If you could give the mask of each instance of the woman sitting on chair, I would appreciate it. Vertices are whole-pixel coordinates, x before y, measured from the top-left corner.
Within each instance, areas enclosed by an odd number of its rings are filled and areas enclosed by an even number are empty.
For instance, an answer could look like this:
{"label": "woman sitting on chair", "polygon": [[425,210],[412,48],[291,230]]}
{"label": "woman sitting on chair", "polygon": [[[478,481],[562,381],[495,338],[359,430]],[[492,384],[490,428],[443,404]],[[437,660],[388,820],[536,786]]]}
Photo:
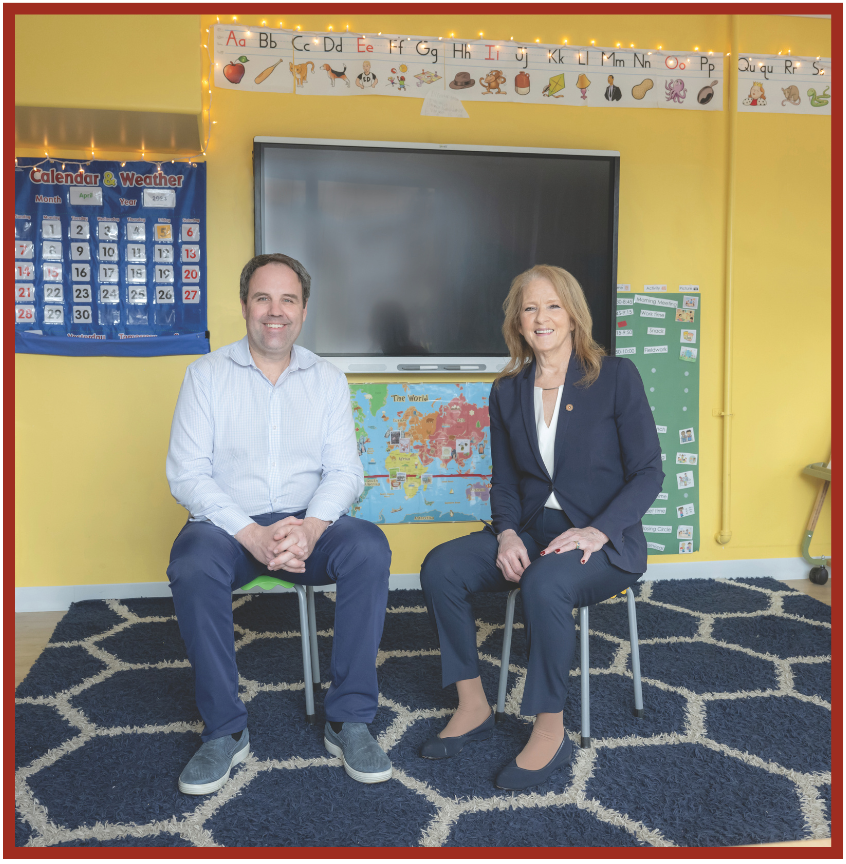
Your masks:
{"label": "woman sitting on chair", "polygon": [[635,584],[647,567],[646,544],[640,520],[660,492],[664,475],[656,426],[637,369],[629,359],[608,357],[592,337],[592,319],[581,287],[572,275],[558,267],[538,265],[515,278],[505,302],[503,332],[511,358],[492,386],[489,405],[493,469],[491,495],[493,527],[436,547],[425,559],[420,575],[430,617],[439,634],[444,686],[456,683],[460,705],[444,729],[423,745],[420,756],[436,759],[454,756],[469,742],[483,740],[491,736],[495,720],[481,683],[470,594],[521,589],[529,657],[521,713],[536,716],[532,734],[522,751],[495,779],[499,789],[523,789],[542,783],[559,767],[573,760],[573,746],[563,727],[563,709],[576,642],[574,607],[598,603]]}

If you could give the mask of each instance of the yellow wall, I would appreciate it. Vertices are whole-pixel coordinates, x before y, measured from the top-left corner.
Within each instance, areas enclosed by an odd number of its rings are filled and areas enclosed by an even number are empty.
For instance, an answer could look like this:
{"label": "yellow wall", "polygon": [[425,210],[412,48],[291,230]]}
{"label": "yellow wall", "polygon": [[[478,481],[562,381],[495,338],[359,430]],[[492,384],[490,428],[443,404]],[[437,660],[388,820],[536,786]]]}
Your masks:
{"label": "yellow wall", "polygon": [[202,50],[198,41],[198,17],[193,15],[155,16],[129,15],[16,15],[15,20],[15,104],[29,106],[196,113],[201,110],[201,92],[198,80]]}
{"label": "yellow wall", "polygon": [[[830,195],[831,119],[817,116],[799,117],[742,113],[738,115],[738,135],[734,245],[735,325],[734,425],[732,498],[734,538],[723,554],[729,558],[740,545],[753,557],[794,555],[821,482],[796,470],[805,464],[829,459],[831,440],[830,388],[831,248]],[[777,27],[761,28],[761,17],[739,16],[740,51],[775,54],[789,47],[794,55],[830,56],[829,21],[795,17],[774,17]],[[817,556],[831,550],[830,496],[821,515],[811,552]],[[768,310],[785,310],[785,319],[773,326]],[[710,406],[700,403],[704,415]]]}
{"label": "yellow wall", "polygon": [[[209,324],[213,349],[242,337],[244,330],[237,298],[238,273],[253,251],[252,137],[268,135],[620,150],[621,154],[619,282],[702,285],[700,416],[700,552],[683,560],[713,560],[796,556],[818,483],[800,475],[804,463],[826,459],[830,448],[829,315],[830,279],[830,122],[829,118],[739,115],[735,260],[735,367],[732,542],[723,549],[712,539],[719,527],[721,423],[711,412],[721,409],[728,114],[628,109],[586,110],[529,105],[469,103],[470,120],[421,117],[419,100],[389,98],[360,100],[214,90],[214,132],[208,151]],[[17,587],[163,580],[169,549],[186,515],[170,496],[163,470],[171,415],[188,357],[147,359],[67,358],[20,355],[16,357]],[[473,37],[481,30],[490,38],[606,45],[625,40],[638,46],[729,50],[729,19],[724,16],[367,16],[311,15],[281,20],[304,29],[340,29]],[[757,15],[739,19],[740,50],[830,56],[830,21]],[[472,525],[388,526],[396,573],[416,572],[426,552],[436,544],[468,532]],[[111,78],[131,107],[145,108],[170,86],[199,89],[199,81],[173,81],[169,67],[148,65],[142,85],[129,69]],[[74,83],[84,64],[101,62],[73,51],[70,40],[56,39],[54,50],[67,71],[51,91],[55,105],[77,104]],[[162,33],[161,17],[135,17],[134,45],[119,16],[110,24],[129,52],[154,46]],[[40,61],[35,28],[16,29],[18,76],[34,73]],[[179,50],[192,59],[214,17],[202,17],[181,39]],[[830,548],[830,513],[826,504],[814,547]]]}

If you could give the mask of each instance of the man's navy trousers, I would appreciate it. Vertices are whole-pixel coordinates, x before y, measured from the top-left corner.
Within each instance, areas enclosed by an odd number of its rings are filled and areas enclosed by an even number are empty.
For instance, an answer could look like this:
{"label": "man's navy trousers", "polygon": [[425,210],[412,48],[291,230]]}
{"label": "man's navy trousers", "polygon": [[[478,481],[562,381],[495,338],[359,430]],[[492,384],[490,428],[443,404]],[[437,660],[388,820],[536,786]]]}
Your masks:
{"label": "man's navy trousers", "polygon": [[[198,709],[206,726],[201,737],[204,742],[238,732],[247,726],[247,711],[238,694],[239,679],[235,656],[232,592],[268,571],[266,566],[253,557],[230,533],[208,522],[188,521],[174,542],[168,572],[179,626],[193,671]],[[378,695],[376,660],[386,609],[391,551],[383,532],[370,522],[343,515],[325,530],[305,564],[305,573],[297,574],[282,570],[270,574],[290,582],[306,585],[336,584],[336,609],[330,673],[332,683],[323,702],[327,721],[372,723],[377,709]],[[269,513],[251,517],[258,525],[267,526],[290,516],[304,517],[305,513]]]}

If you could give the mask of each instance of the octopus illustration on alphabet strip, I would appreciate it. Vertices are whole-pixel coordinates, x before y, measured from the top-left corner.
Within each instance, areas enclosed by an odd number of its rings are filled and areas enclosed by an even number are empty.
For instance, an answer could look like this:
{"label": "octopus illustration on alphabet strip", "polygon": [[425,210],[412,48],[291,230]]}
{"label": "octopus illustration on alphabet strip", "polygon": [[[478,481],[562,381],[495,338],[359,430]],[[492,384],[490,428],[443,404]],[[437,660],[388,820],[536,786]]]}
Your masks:
{"label": "octopus illustration on alphabet strip", "polygon": [[665,83],[666,101],[672,101],[680,104],[685,99],[687,92],[683,79],[671,79]]}

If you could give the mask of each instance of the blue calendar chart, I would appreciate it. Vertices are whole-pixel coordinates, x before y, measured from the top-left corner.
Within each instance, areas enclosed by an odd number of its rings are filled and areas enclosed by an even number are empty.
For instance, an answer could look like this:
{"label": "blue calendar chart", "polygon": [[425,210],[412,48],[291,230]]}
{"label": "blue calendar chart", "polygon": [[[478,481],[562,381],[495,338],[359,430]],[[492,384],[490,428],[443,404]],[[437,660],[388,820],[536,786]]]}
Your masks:
{"label": "blue calendar chart", "polygon": [[52,354],[67,356],[151,356],[208,353],[210,349],[207,328],[206,163],[171,163],[92,161],[81,166],[56,160],[17,159],[15,177],[15,353]]}

